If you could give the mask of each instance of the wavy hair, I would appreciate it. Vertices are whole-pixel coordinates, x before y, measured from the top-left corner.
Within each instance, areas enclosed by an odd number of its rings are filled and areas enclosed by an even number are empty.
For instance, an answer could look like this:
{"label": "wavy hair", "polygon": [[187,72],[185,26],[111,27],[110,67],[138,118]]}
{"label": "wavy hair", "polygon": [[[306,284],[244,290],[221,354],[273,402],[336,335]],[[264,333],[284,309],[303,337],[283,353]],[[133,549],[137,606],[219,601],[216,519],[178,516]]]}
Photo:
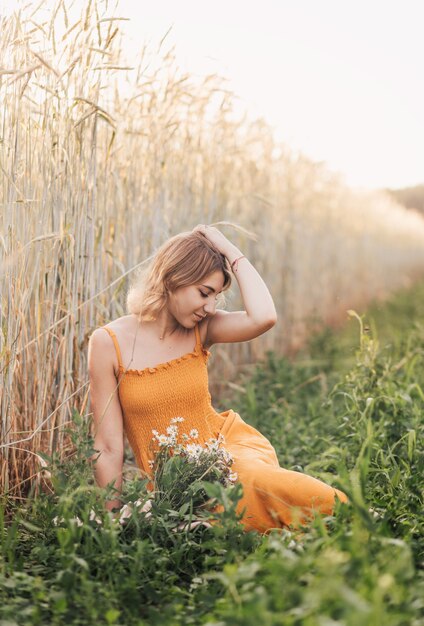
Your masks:
{"label": "wavy hair", "polygon": [[[232,280],[230,264],[225,256],[199,231],[188,231],[177,234],[169,239],[159,247],[147,268],[142,268],[137,275],[127,294],[126,301],[127,312],[138,316],[140,321],[148,321],[155,320],[166,304],[168,291],[173,292],[178,288],[201,282],[208,275],[218,270],[223,272],[224,278],[223,292],[230,288]],[[225,297],[223,293],[218,296],[218,303],[222,306],[225,302]]]}

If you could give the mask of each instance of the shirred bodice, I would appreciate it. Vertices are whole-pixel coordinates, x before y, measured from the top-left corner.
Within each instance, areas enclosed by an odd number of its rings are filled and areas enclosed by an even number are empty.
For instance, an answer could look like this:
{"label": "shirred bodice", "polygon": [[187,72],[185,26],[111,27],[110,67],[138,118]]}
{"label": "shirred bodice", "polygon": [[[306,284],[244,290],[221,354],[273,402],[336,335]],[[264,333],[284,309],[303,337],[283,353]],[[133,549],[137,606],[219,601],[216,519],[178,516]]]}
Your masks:
{"label": "shirred bodice", "polygon": [[178,424],[178,441],[182,442],[181,435],[194,429],[198,430],[198,438],[191,441],[203,444],[212,437],[217,437],[226,419],[212,407],[208,383],[207,363],[211,353],[202,346],[197,323],[195,329],[196,345],[193,351],[155,366],[142,369],[128,369],[123,365],[120,348],[115,334],[109,327],[103,326],[114,342],[119,364],[118,379],[118,392],[123,415],[125,433],[141,470],[151,475],[148,461],[153,459],[153,430],[157,430],[160,434],[167,434],[167,429],[173,417],[183,417],[184,421]]}

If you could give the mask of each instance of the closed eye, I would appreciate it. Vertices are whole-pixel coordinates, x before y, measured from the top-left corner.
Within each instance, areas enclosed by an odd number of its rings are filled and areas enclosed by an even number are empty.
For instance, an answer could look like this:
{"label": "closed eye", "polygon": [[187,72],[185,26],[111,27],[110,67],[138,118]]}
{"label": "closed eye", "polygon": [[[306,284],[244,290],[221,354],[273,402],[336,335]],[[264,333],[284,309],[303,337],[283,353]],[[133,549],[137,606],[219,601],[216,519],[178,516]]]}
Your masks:
{"label": "closed eye", "polygon": [[[205,294],[201,291],[199,289],[199,291],[202,296],[202,297],[207,298],[209,294]],[[218,297],[217,295],[215,299],[218,299]]]}

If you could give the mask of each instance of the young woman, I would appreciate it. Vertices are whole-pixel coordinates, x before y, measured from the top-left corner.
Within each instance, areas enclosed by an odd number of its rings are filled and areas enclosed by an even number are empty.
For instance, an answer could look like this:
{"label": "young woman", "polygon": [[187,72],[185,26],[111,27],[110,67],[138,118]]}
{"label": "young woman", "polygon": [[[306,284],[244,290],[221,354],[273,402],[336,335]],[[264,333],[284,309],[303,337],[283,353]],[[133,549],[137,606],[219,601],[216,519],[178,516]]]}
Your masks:
{"label": "young woman", "polygon": [[[95,428],[95,448],[102,451],[95,466],[96,482],[102,487],[113,480],[119,494],[121,490],[124,446],[122,435],[126,434],[140,469],[146,476],[150,476],[152,429],[164,433],[174,417],[184,417],[183,432],[197,429],[199,436],[196,442],[204,444],[210,438],[223,434],[224,446],[235,459],[232,467],[243,487],[244,494],[238,505],[238,511],[246,510],[241,522],[246,530],[256,529],[260,532],[304,523],[316,513],[332,514],[336,498],[347,501],[344,493],[307,474],[280,468],[274,447],[260,432],[243,421],[239,414],[230,409],[220,413],[213,408],[208,387],[207,362],[212,344],[252,340],[273,327],[277,318],[273,300],[266,285],[247,257],[215,227],[199,225],[192,230],[172,237],[158,249],[142,280],[131,288],[127,297],[127,314],[94,331],[90,338],[88,355],[91,403]],[[231,285],[232,275],[236,277],[246,310],[230,312],[216,308],[216,301]],[[117,499],[106,504],[109,510],[120,506],[121,502]]]}

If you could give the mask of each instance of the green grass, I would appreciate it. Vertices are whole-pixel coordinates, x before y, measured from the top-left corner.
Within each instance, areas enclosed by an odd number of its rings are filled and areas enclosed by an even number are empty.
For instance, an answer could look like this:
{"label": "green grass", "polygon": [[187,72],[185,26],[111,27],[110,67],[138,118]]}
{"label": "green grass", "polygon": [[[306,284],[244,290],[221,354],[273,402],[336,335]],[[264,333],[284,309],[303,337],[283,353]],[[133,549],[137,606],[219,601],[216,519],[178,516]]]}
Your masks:
{"label": "green grass", "polygon": [[[381,347],[389,346],[401,353],[406,345],[411,330],[424,323],[424,280],[415,284],[412,288],[400,290],[385,302],[373,302],[366,311],[356,311],[361,315],[366,314],[366,326],[373,337],[379,341]],[[330,330],[325,330],[311,339],[305,352],[316,359],[323,358],[326,369],[332,368],[336,373],[355,365],[355,353],[358,347],[360,329],[354,318],[347,316],[347,321],[343,328],[334,333]]]}
{"label": "green grass", "polygon": [[[424,408],[424,285],[419,285],[368,311],[363,321],[353,315],[343,331],[317,334],[294,362],[269,352],[250,378],[238,381],[244,391],[223,400],[224,408],[230,406],[272,441],[283,467],[304,471],[343,489],[350,496],[350,505],[338,505],[334,516],[318,519],[301,533],[273,531],[267,536],[241,531],[234,510],[239,493],[222,490],[218,495],[226,507],[221,525],[175,534],[170,532],[171,517],[163,510],[153,524],[142,518],[118,531],[101,507],[103,493],[93,485],[86,462],[92,447],[86,422],[75,413],[74,441],[78,451],[72,463],[64,465],[57,459],[54,477],[55,494],[34,497],[24,506],[0,514],[1,543],[0,560],[0,626],[16,624],[158,624],[326,626],[424,626],[423,422]],[[138,498],[145,484],[136,480],[127,486],[126,499]],[[102,519],[103,527],[88,518],[91,507]],[[57,514],[65,519],[59,527],[51,522]],[[80,527],[72,520],[77,514],[84,521]]]}

